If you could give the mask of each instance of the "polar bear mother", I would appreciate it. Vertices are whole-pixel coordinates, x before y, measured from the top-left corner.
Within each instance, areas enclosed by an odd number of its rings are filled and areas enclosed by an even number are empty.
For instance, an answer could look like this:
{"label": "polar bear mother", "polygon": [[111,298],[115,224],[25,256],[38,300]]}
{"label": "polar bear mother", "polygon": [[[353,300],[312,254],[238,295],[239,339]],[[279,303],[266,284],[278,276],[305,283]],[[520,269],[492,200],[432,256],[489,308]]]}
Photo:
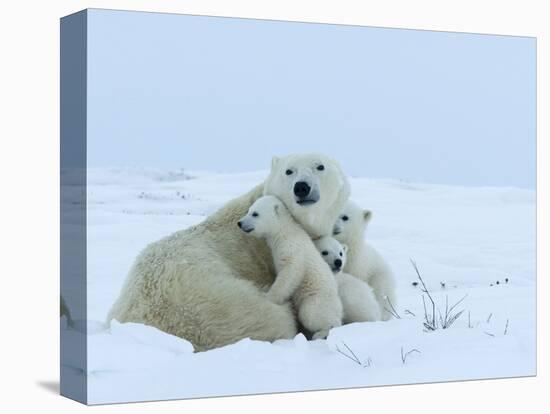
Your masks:
{"label": "polar bear mother", "polygon": [[261,195],[274,195],[283,201],[293,216],[312,238],[331,234],[333,225],[350,195],[349,183],[337,162],[321,154],[297,154],[273,159],[270,173],[265,182],[243,195],[229,202],[219,210],[199,224],[173,234],[149,245],[138,255],[123,286],[119,297],[109,313],[108,320],[115,319],[121,322],[137,322],[152,326],[190,341],[199,352],[235,342],[243,338],[272,341],[277,339],[293,337],[297,332],[295,316],[289,303],[280,305],[269,302],[264,293],[274,281],[275,271],[270,251],[264,240],[248,237],[237,227],[237,222]]}

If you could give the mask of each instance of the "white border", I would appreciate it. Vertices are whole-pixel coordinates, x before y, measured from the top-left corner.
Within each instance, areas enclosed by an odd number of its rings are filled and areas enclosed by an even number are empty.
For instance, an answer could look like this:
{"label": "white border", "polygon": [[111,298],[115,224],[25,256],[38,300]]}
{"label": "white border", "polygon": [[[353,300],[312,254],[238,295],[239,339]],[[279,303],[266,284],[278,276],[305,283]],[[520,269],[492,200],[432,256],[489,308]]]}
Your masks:
{"label": "white border", "polygon": [[2,105],[0,128],[1,207],[0,230],[2,241],[2,345],[0,353],[3,384],[0,401],[9,411],[46,410],[50,412],[80,412],[85,407],[56,395],[38,383],[58,380],[58,311],[59,233],[58,229],[59,95],[59,18],[86,7],[105,8],[363,25],[483,33],[534,36],[538,38],[538,303],[538,377],[534,378],[372,388],[364,389],[149,403],[95,407],[102,412],[118,412],[131,409],[135,412],[194,412],[202,410],[253,412],[289,412],[330,411],[375,413],[382,412],[422,413],[487,412],[499,413],[546,410],[548,405],[544,392],[549,393],[548,362],[543,349],[548,330],[548,305],[540,298],[547,291],[548,257],[540,252],[550,251],[548,239],[548,218],[541,214],[549,202],[547,179],[550,156],[547,144],[540,138],[548,135],[548,83],[550,47],[548,16],[544,1],[442,0],[387,0],[383,2],[340,0],[217,0],[124,0],[98,1],[64,0],[6,1],[0,5],[0,101]]}

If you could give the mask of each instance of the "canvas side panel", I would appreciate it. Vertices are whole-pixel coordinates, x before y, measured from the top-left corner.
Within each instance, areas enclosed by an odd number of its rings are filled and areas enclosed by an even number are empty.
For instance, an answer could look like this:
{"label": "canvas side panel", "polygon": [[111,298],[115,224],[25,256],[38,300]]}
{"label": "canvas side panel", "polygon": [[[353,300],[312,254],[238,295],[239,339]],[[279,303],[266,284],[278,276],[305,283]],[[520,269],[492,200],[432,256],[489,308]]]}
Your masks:
{"label": "canvas side panel", "polygon": [[82,11],[61,19],[60,40],[61,44],[60,59],[60,111],[61,115],[60,122],[60,233],[61,243],[60,250],[61,286],[60,391],[62,395],[83,403],[87,403],[87,329],[85,321],[87,320],[86,269],[86,173],[87,119],[87,11]]}

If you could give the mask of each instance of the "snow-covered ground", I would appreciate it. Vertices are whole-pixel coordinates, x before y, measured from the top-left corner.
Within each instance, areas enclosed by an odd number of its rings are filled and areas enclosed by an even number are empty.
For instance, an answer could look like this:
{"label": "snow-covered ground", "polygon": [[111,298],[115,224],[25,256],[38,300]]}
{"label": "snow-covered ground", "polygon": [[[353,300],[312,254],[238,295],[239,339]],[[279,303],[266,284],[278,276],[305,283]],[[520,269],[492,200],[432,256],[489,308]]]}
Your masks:
{"label": "snow-covered ground", "polygon": [[[353,200],[375,212],[366,236],[393,267],[398,281],[398,303],[396,309],[401,318],[386,322],[351,324],[332,330],[327,340],[308,341],[300,334],[293,340],[282,340],[270,343],[245,339],[235,344],[202,353],[193,353],[191,343],[143,325],[113,323],[109,326],[102,325],[136,255],[147,244],[175,231],[199,222],[230,199],[245,192],[264,179],[268,171],[238,174],[222,174],[144,169],[91,169],[88,176],[88,375],[88,397],[90,403],[104,403],[336,388],[534,375],[536,371],[536,203],[534,191],[513,188],[463,187],[411,183],[388,179],[351,178]],[[424,311],[420,286],[412,286],[418,280],[410,261],[411,257],[417,263],[423,278],[442,312],[447,298],[449,306],[468,295],[456,308],[465,312],[449,329],[426,332],[423,326]],[[66,335],[81,335],[77,330],[69,329]],[[62,362],[71,365],[70,356]]]}

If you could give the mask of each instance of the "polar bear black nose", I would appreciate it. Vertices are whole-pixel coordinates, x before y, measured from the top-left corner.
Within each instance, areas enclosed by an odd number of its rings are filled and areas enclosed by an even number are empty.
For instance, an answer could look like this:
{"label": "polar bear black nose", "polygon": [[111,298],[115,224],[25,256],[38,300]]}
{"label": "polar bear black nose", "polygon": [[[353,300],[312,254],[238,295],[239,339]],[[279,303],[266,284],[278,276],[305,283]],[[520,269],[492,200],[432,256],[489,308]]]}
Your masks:
{"label": "polar bear black nose", "polygon": [[340,268],[342,265],[342,261],[341,259],[336,259],[334,262],[334,266],[335,264],[336,268]]}
{"label": "polar bear black nose", "polygon": [[307,183],[303,181],[298,181],[294,186],[294,193],[297,197],[302,198],[303,198],[309,195],[311,188]]}
{"label": "polar bear black nose", "polygon": [[240,221],[239,220],[237,224],[240,229],[242,226],[242,222]]}

